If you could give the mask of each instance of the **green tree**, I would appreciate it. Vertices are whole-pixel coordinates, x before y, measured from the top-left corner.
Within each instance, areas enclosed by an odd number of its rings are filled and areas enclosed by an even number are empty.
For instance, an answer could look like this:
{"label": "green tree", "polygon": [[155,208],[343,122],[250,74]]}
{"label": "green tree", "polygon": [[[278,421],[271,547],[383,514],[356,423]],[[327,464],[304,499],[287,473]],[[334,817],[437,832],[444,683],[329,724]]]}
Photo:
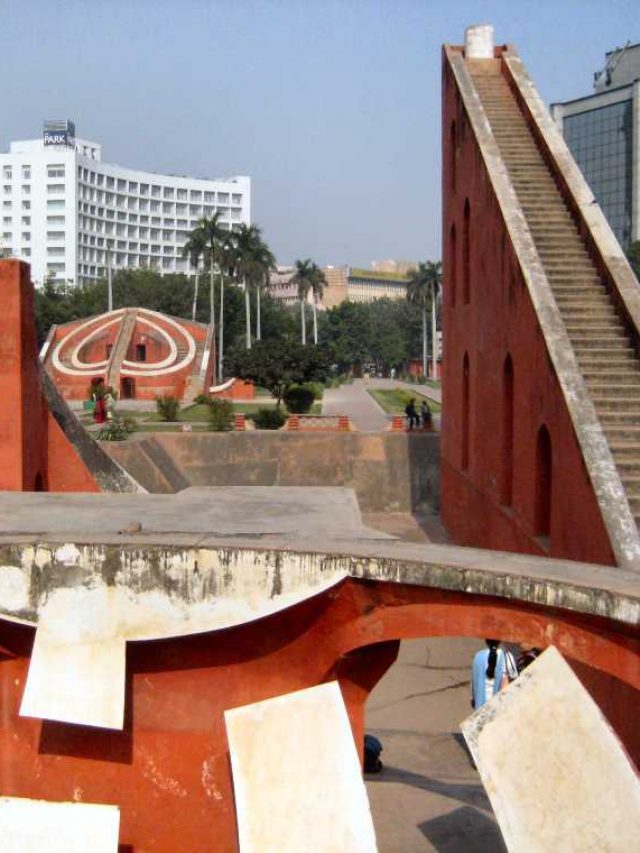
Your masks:
{"label": "green tree", "polygon": [[327,284],[327,281],[323,271],[314,263],[311,264],[311,284],[310,288],[312,296],[313,320],[314,344],[318,345],[317,301],[321,299],[325,288]]}
{"label": "green tree", "polygon": [[301,331],[301,341],[303,346],[306,345],[306,326],[305,305],[309,293],[313,287],[314,273],[313,269],[314,265],[311,259],[295,260],[295,272],[291,279],[291,283],[295,285],[297,289],[298,297],[300,301]]}
{"label": "green tree", "polygon": [[237,270],[241,281],[245,296],[246,338],[246,348],[250,350],[252,345],[251,336],[251,312],[250,291],[254,284],[262,275],[262,268],[260,262],[260,254],[263,245],[261,235],[261,229],[255,225],[247,225],[243,223],[234,234],[235,245],[237,254]]}
{"label": "green tree", "polygon": [[432,320],[432,351],[435,376],[437,355],[436,350],[436,300],[441,278],[441,263],[428,261],[419,263],[418,267],[410,271],[407,286],[407,300],[421,310],[423,335],[422,342],[422,361],[423,375],[427,376],[427,311],[431,304]]}
{"label": "green tree", "polygon": [[257,341],[252,349],[235,349],[229,358],[229,364],[234,375],[268,389],[280,405],[284,393],[291,385],[309,382],[324,382],[331,371],[328,353],[321,347],[310,348],[286,339],[282,340]]}
{"label": "green tree", "polygon": [[206,242],[204,234],[200,229],[196,228],[190,234],[182,250],[182,256],[188,259],[194,270],[194,292],[192,308],[192,318],[195,322],[198,296],[199,272],[199,265],[206,247]]}

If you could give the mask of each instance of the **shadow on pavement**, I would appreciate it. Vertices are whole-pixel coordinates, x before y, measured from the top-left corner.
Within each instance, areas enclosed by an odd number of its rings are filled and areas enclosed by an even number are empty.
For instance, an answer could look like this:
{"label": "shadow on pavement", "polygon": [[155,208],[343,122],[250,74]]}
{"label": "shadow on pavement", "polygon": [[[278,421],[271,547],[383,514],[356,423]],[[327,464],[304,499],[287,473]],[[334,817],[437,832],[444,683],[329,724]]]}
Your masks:
{"label": "shadow on pavement", "polygon": [[439,816],[418,825],[419,829],[439,853],[503,853],[506,849],[498,826],[494,819],[470,806],[463,806],[447,814]]}
{"label": "shadow on pavement", "polygon": [[491,808],[481,783],[450,783],[387,765],[384,765],[383,770],[377,775],[366,774],[367,782],[386,783],[395,782],[413,787],[466,803],[487,812],[491,812]]}

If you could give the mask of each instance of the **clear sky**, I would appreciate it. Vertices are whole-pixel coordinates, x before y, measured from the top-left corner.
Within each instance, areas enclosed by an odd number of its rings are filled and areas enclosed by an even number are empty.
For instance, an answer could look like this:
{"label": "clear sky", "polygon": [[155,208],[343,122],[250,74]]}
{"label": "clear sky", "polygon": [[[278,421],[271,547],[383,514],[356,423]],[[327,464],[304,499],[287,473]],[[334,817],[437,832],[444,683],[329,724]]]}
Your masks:
{"label": "clear sky", "polygon": [[72,118],[79,136],[102,142],[104,160],[139,169],[211,177],[245,174],[252,176],[253,215],[282,264],[307,255],[320,263],[368,265],[372,259],[399,258],[415,260],[440,258],[440,44],[462,42],[465,25],[493,23],[497,42],[515,44],[546,102],[564,100],[590,93],[593,72],[602,67],[605,52],[628,41],[640,42],[640,0],[520,0],[481,2],[457,0],[95,0],[0,0],[0,148],[4,150],[11,139],[38,137],[44,118]]}

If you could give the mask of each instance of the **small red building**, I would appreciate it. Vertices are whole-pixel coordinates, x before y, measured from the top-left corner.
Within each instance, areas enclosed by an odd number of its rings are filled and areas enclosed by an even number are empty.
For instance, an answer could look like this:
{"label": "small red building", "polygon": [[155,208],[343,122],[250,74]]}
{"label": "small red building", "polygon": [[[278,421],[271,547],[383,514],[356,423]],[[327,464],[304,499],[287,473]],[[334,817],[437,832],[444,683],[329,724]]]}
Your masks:
{"label": "small red building", "polygon": [[152,400],[161,395],[172,395],[186,404],[199,394],[208,392],[213,380],[214,344],[211,326],[169,316],[144,308],[126,308],[52,327],[40,354],[40,359],[62,395],[67,401],[88,399],[91,381],[99,376],[116,390],[121,399]]}

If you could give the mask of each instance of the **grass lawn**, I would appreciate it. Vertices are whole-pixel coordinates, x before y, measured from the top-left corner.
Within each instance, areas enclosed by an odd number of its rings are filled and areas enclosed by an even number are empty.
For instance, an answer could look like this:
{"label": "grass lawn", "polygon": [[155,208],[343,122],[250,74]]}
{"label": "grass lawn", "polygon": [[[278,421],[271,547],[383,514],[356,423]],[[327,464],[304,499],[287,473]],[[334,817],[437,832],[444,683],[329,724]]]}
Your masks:
{"label": "grass lawn", "polygon": [[441,411],[440,405],[434,401],[419,394],[413,391],[398,388],[389,390],[381,389],[367,389],[369,394],[378,402],[387,413],[404,415],[405,408],[410,399],[413,398],[415,402],[416,408],[418,410],[423,399],[425,398],[433,414]]}

